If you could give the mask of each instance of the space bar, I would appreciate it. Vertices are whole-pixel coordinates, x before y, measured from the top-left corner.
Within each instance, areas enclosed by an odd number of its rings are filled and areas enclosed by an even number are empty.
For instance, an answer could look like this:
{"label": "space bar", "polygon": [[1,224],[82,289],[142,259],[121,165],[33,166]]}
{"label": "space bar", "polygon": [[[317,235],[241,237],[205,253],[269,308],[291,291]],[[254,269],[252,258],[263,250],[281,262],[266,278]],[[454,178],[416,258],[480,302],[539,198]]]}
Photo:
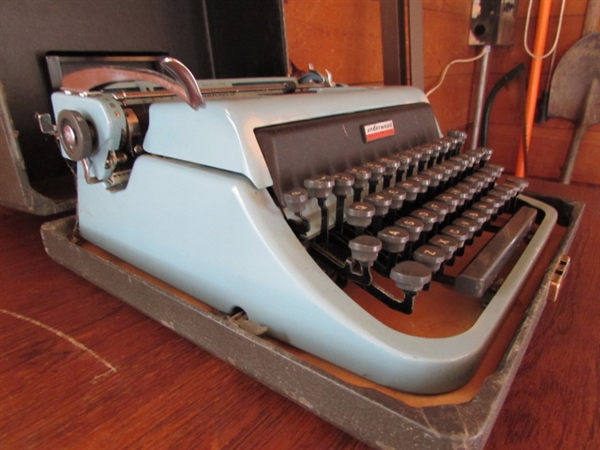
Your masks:
{"label": "space bar", "polygon": [[517,248],[520,241],[529,231],[537,215],[537,210],[530,207],[522,207],[484,247],[464,270],[455,279],[455,289],[459,292],[472,297],[481,297],[495,280],[500,271]]}

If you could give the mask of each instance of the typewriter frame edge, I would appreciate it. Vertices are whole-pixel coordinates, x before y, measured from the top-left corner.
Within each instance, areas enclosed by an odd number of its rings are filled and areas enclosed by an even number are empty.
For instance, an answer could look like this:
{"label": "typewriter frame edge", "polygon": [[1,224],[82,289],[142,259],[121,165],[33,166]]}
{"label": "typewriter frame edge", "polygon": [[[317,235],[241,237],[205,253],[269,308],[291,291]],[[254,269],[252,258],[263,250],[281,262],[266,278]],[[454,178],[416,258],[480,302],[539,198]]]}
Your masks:
{"label": "typewriter frame edge", "polygon": [[580,223],[584,206],[583,202],[555,197],[528,193],[531,197],[552,202],[554,207],[559,209],[559,216],[569,221],[567,230],[537,292],[519,326],[497,370],[487,378],[478,394],[469,403],[415,408],[375,391],[349,384],[293,355],[265,340],[243,330],[225,318],[202,309],[153,284],[144,278],[89,252],[71,240],[76,217],[71,216],[45,223],[41,231],[45,249],[52,259],[187,339],[325,420],[371,446],[388,450],[397,448],[426,449],[430,448],[451,449],[457,448],[482,449],[488,438],[548,299],[554,266],[560,257],[568,252]]}

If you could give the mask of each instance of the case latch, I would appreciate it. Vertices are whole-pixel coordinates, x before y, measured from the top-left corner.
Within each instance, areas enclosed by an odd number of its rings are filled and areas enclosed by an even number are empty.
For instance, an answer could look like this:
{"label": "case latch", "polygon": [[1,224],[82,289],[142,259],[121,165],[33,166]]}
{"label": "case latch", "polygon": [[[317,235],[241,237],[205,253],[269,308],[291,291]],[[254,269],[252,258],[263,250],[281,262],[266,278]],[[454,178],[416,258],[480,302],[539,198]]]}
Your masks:
{"label": "case latch", "polygon": [[557,300],[561,286],[563,282],[568,271],[569,266],[570,262],[570,257],[566,255],[561,255],[555,266],[551,277],[550,284],[550,288],[549,297],[550,301],[554,302]]}

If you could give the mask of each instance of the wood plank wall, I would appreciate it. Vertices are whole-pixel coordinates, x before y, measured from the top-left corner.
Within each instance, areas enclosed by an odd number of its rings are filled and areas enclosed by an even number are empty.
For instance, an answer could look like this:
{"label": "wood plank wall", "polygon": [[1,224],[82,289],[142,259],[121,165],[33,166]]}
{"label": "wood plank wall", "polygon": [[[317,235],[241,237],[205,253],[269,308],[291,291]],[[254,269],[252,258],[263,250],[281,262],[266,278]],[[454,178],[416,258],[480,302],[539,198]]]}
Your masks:
{"label": "wood plank wall", "polygon": [[[336,81],[352,84],[376,85],[383,84],[379,0],[284,0],[285,16],[289,56],[296,66],[306,70],[310,62],[323,74],[326,68],[332,72]],[[530,61],[522,46],[528,0],[518,0],[515,45],[508,47],[493,47],[489,62],[489,76],[486,95],[501,77],[520,63],[527,65],[523,75],[498,94],[491,112],[487,145],[495,150],[494,161],[505,166],[508,173],[513,173],[522,129],[525,93]],[[480,47],[472,47],[467,44],[472,1],[468,0],[422,0],[423,15],[425,90],[435,85],[445,65],[455,59],[469,58],[478,54]],[[451,67],[444,83],[430,98],[442,130],[457,128],[470,131],[474,112],[475,90],[478,79],[479,61],[473,63],[457,64]],[[573,133],[573,124],[563,119],[552,118],[543,124],[535,124],[528,161],[528,176],[557,180]],[[600,124],[589,128],[583,141],[571,182],[600,184]],[[567,0],[555,65],[568,49],[581,38],[588,0]],[[548,49],[555,35],[561,1],[554,0],[548,34]],[[528,46],[533,47],[539,0],[533,0]],[[542,89],[546,86],[550,62],[550,57],[543,64]]]}
{"label": "wood plank wall", "polygon": [[381,85],[383,81],[380,14],[379,0],[284,0],[285,21],[289,58],[299,68],[306,70],[311,62],[317,71],[324,74],[326,69],[332,72],[335,81],[355,85]]}

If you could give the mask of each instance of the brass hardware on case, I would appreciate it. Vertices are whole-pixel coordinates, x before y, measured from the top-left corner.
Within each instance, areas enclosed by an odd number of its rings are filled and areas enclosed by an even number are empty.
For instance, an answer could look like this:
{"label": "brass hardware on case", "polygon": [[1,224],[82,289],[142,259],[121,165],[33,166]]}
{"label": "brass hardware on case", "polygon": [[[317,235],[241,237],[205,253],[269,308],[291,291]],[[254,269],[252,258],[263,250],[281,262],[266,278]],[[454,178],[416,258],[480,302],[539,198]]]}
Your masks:
{"label": "brass hardware on case", "polygon": [[570,262],[570,257],[566,255],[561,255],[555,266],[550,282],[550,289],[549,298],[553,303],[557,300],[560,290],[562,284],[567,274]]}

